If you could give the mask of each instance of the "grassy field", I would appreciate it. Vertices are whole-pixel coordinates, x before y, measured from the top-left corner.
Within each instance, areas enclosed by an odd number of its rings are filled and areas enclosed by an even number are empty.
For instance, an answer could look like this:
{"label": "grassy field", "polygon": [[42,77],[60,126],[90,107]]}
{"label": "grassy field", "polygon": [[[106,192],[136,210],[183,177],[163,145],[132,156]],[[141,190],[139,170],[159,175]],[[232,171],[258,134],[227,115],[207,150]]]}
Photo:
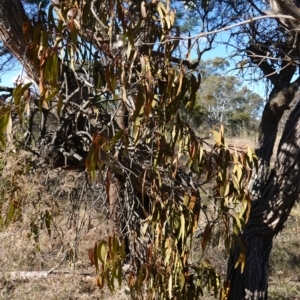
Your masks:
{"label": "grassy field", "polygon": [[[0,299],[33,299],[57,300],[70,299],[129,299],[124,290],[118,291],[113,296],[106,290],[101,292],[94,284],[94,267],[90,265],[88,257],[88,249],[92,247],[96,241],[107,235],[106,213],[102,195],[103,191],[95,185],[91,187],[86,186],[86,197],[80,194],[75,187],[84,185],[85,175],[59,170],[50,171],[38,176],[31,172],[29,167],[21,167],[30,165],[30,157],[24,153],[16,157],[6,156],[0,161],[1,173],[0,190],[1,196],[0,208],[5,211],[9,211],[8,203],[14,203],[15,211],[11,218],[15,221],[0,231]],[[269,281],[269,299],[278,299],[295,300],[300,298],[300,205],[296,204],[287,222],[284,230],[275,238],[270,263],[271,270]],[[214,262],[220,273],[224,276],[226,271],[226,257],[221,247],[217,247],[212,251],[208,253],[208,258]],[[38,277],[50,270],[54,271],[45,278],[35,278],[27,279],[17,278],[22,273],[11,273],[37,271]],[[245,145],[255,146],[255,140],[233,140],[227,139],[228,143],[234,142],[240,146]],[[197,255],[197,249],[200,243],[196,241],[193,255]],[[52,216],[51,227],[47,226],[48,215]],[[0,225],[4,228],[5,221],[2,217]],[[5,160],[9,157],[9,163],[4,163]],[[214,299],[206,295],[205,299]]]}

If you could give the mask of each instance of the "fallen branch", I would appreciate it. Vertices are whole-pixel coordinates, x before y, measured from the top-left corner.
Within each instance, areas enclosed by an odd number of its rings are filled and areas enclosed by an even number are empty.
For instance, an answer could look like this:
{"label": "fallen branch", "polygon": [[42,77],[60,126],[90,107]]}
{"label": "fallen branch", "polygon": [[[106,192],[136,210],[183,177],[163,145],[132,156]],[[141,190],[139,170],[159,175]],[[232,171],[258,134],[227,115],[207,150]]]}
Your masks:
{"label": "fallen branch", "polygon": [[11,280],[22,280],[39,279],[43,279],[47,278],[50,274],[54,273],[55,269],[57,269],[66,259],[66,255],[64,255],[64,256],[60,262],[55,266],[51,269],[47,271],[19,271],[5,272],[1,272],[0,274],[6,278],[8,278]]}
{"label": "fallen branch", "polygon": [[13,281],[25,281],[37,279],[47,279],[50,275],[55,274],[66,275],[76,275],[88,277],[91,276],[91,279],[93,279],[93,275],[95,274],[94,270],[93,272],[80,273],[76,273],[72,271],[58,271],[52,270],[54,271],[49,270],[51,271],[18,271],[4,272],[0,272],[0,277]]}

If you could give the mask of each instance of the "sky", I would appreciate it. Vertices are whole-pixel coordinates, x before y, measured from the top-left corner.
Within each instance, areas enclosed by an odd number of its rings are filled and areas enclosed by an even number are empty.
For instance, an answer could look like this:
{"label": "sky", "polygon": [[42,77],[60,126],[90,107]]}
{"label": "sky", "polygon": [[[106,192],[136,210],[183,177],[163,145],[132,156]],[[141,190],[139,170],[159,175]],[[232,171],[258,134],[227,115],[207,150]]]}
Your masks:
{"label": "sky", "polygon": [[[218,40],[225,42],[222,44],[218,44],[218,46],[205,53],[202,57],[202,60],[211,59],[218,57],[222,57],[227,58],[234,49],[229,47],[225,45],[227,40],[229,39],[229,32],[225,32],[218,33]],[[13,87],[18,77],[22,75],[22,78],[25,84],[28,82],[28,78],[26,78],[25,72],[22,72],[22,66],[18,63],[13,70],[0,75],[1,80],[0,85],[4,86]],[[266,94],[266,89],[264,84],[251,81],[245,81],[245,84],[249,89],[258,94],[264,99]],[[227,75],[240,76],[237,71],[231,72]],[[235,65],[231,65],[231,67],[235,67]],[[203,39],[205,43],[205,38],[203,38]],[[47,12],[47,7],[46,10]]]}
{"label": "sky", "polygon": [[[13,87],[15,83],[19,76],[24,80],[24,84],[28,82],[28,78],[26,78],[26,74],[22,71],[22,66],[18,63],[15,68],[12,70],[1,75],[1,81],[0,85],[4,86]],[[205,53],[204,54],[202,58],[204,60],[208,59],[212,59],[216,57],[228,57],[230,49],[228,49],[223,45],[218,45],[217,47]],[[265,87],[261,84],[260,84],[253,82],[247,82],[247,87],[253,91],[253,92],[257,93],[263,97],[265,96]],[[237,76],[239,75],[237,74],[233,74]]]}
{"label": "sky", "polygon": [[[1,80],[0,85],[4,86],[13,87],[16,80],[22,78],[24,84],[30,80],[26,76],[26,72],[23,72],[21,64],[17,63],[14,69],[0,76]],[[226,46],[226,42],[219,44],[214,48],[204,53],[201,60],[212,59],[216,57],[221,57],[228,58],[234,49],[229,46]],[[261,83],[256,83],[252,81],[245,81],[245,84],[249,89],[258,94],[263,98],[265,98],[265,86]],[[223,32],[218,35],[218,40],[223,41],[227,41],[229,37],[229,33]],[[228,73],[228,75],[239,76],[238,71]],[[231,68],[235,68],[236,63],[230,60],[232,64],[229,69]],[[203,42],[202,47],[206,46],[205,45],[205,38],[203,38]],[[191,53],[192,58],[194,53]],[[201,48],[201,42],[200,45]]]}
{"label": "sky", "polygon": [[[240,70],[236,70],[237,63],[243,58],[235,57],[232,59],[232,55],[237,50],[227,45],[225,41],[224,43],[220,43],[214,48],[203,54],[202,60],[213,59],[217,57],[228,58],[230,65],[227,74],[225,71],[225,76],[228,75],[240,77],[240,78],[249,89],[258,94],[263,98],[266,98],[266,88],[263,82],[257,82],[253,81],[250,77],[246,81],[247,77],[246,75],[245,78],[242,78]],[[224,32],[220,34],[219,40],[224,41],[228,40],[229,33]]]}

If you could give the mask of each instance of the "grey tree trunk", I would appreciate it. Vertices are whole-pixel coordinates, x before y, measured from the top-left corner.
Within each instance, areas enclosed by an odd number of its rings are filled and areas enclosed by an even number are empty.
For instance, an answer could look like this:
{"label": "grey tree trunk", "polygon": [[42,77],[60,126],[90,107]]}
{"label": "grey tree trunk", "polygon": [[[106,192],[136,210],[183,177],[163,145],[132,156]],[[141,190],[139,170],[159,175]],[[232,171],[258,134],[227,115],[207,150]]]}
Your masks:
{"label": "grey tree trunk", "polygon": [[246,247],[246,251],[245,255],[246,259],[245,267],[242,274],[240,267],[234,268],[235,264],[239,257],[241,249],[237,246],[232,250],[228,265],[227,279],[231,287],[228,299],[232,300],[253,299],[268,299],[268,293],[269,258],[272,247],[272,239],[282,228],[297,198],[300,191],[300,102],[294,108],[286,124],[278,150],[275,167],[270,170],[270,160],[273,150],[279,121],[284,111],[294,98],[296,92],[299,87],[299,77],[295,82],[278,92],[274,89],[269,102],[265,108],[261,125],[260,147],[256,150],[260,160],[260,164],[253,187],[253,201],[252,208],[249,220],[241,237]]}

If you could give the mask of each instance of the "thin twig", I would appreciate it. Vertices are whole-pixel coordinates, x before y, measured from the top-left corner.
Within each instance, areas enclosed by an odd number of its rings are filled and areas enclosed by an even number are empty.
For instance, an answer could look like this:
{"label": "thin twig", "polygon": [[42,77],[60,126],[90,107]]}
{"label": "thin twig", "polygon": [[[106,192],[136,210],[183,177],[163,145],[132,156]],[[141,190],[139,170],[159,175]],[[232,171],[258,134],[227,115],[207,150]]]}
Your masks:
{"label": "thin twig", "polygon": [[91,11],[95,18],[103,29],[110,29],[105,25],[104,24],[98,17],[95,11],[94,6],[95,0],[93,0],[91,4]]}
{"label": "thin twig", "polygon": [[211,35],[230,30],[231,29],[260,20],[269,18],[273,18],[277,19],[282,18],[297,21],[294,17],[288,15],[276,14],[272,14],[268,15],[260,16],[256,17],[252,17],[247,20],[231,25],[223,27],[223,28],[207,32],[204,32],[194,36],[188,37],[171,37],[161,42],[150,43],[140,42],[144,45],[150,45],[165,44],[171,41],[182,40],[186,40],[199,39],[199,38]]}

